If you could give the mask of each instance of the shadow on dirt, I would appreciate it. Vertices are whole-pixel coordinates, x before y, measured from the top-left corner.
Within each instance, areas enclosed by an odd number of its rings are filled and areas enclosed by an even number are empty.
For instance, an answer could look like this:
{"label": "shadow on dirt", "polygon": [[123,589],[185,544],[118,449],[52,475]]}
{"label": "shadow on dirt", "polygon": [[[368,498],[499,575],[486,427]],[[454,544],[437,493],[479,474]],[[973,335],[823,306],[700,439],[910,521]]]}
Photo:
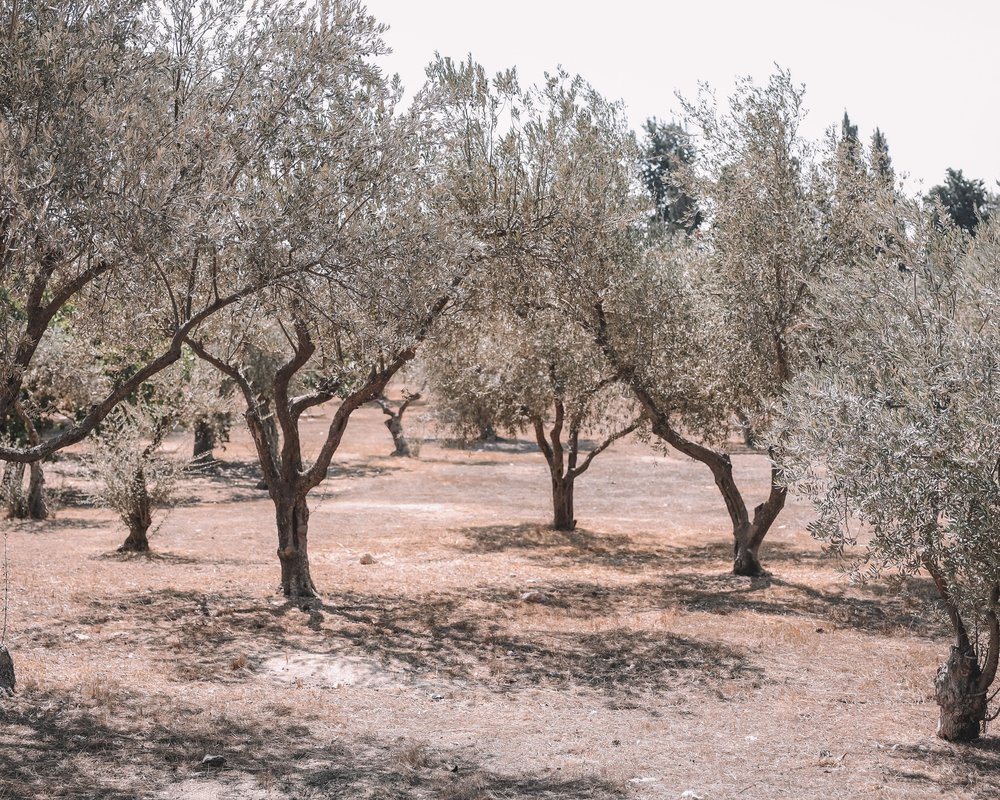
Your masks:
{"label": "shadow on dirt", "polygon": [[458,531],[469,540],[465,551],[477,554],[503,553],[511,550],[534,551],[529,556],[553,563],[589,564],[617,568],[628,571],[669,566],[677,562],[669,549],[647,549],[634,546],[629,537],[618,534],[597,534],[581,528],[567,532],[555,530],[547,526],[535,524],[499,525],[465,528]]}
{"label": "shadow on dirt", "polygon": [[[128,620],[135,622],[122,645],[150,648],[168,676],[180,681],[200,680],[229,683],[247,680],[262,662],[262,654],[282,652],[363,656],[410,681],[433,677],[475,683],[499,691],[514,691],[537,686],[586,688],[616,699],[679,687],[707,687],[735,678],[758,682],[763,675],[739,650],[712,641],[699,641],[674,634],[632,630],[611,625],[572,630],[559,622],[569,616],[555,604],[541,612],[555,617],[552,629],[520,634],[516,618],[539,610],[514,592],[482,590],[468,594],[389,598],[350,593],[302,604],[254,604],[254,599],[171,591],[150,592],[112,600],[92,600],[90,613],[67,623],[76,626],[98,626]],[[606,611],[617,599],[601,598]]]}
{"label": "shadow on dirt", "polygon": [[[168,699],[120,689],[84,699],[42,692],[20,695],[0,708],[0,772],[3,778],[3,797],[63,797],[111,800],[150,798],[183,781],[232,798],[249,790],[276,790],[287,796],[393,798],[444,797],[474,800],[499,797],[615,800],[627,796],[623,788],[594,777],[566,781],[541,775],[505,776],[482,768],[481,754],[467,751],[439,751],[419,742],[390,744],[376,739],[355,740],[351,745],[315,737],[305,720],[289,719],[290,708],[264,703],[256,716],[231,717],[220,708],[198,708]],[[220,769],[201,766],[205,754],[223,755],[227,761]]]}
{"label": "shadow on dirt", "polygon": [[935,588],[929,579],[913,578],[889,580],[860,587],[846,587],[840,592],[822,592],[800,582],[780,578],[781,570],[794,565],[828,568],[841,560],[818,549],[805,551],[779,542],[768,546],[761,556],[774,571],[753,579],[722,572],[732,559],[732,545],[724,542],[684,547],[637,547],[628,536],[579,530],[562,532],[534,524],[469,527],[460,531],[468,541],[466,552],[488,554],[518,551],[551,564],[568,563],[612,568],[630,572],[661,570],[662,579],[619,588],[596,587],[600,600],[595,602],[590,584],[551,586],[557,605],[568,607],[573,613],[602,614],[621,612],[632,606],[653,603],[657,608],[707,612],[722,615],[743,611],[782,616],[793,615],[822,618],[831,624],[881,635],[901,631],[929,639],[947,635],[947,626]]}
{"label": "shadow on dirt", "polygon": [[[748,612],[776,616],[800,616],[824,621],[833,626],[857,630],[876,635],[884,635],[903,632],[923,638],[935,639],[948,635],[947,621],[932,583],[929,579],[909,578],[891,592],[864,587],[848,587],[838,592],[824,592],[802,583],[784,580],[772,575],[751,579],[730,575],[708,576],[694,573],[668,575],[658,587],[665,604],[677,604],[686,610],[725,615],[737,612]],[[658,588],[650,585],[635,589],[649,596]]]}
{"label": "shadow on dirt", "polygon": [[[923,784],[940,792],[942,796],[968,796],[978,798],[994,798],[1000,795],[1000,739],[991,737],[967,744],[950,744],[940,740],[933,740],[930,745],[895,744],[885,748],[891,766],[886,772],[901,780]],[[934,768],[933,774],[924,770],[928,767]],[[893,765],[905,759],[909,763]]]}

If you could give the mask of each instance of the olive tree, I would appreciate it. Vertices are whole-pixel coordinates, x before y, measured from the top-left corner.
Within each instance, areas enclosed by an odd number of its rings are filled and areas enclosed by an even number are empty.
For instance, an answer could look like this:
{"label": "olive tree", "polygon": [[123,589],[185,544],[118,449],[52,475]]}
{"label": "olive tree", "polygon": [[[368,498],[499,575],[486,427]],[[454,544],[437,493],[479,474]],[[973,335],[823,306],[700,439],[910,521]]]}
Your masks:
{"label": "olive tree", "polygon": [[297,7],[277,2],[247,15],[238,0],[115,1],[100,3],[0,1],[0,231],[0,426],[11,423],[19,403],[30,416],[41,404],[25,381],[43,354],[42,340],[60,325],[70,325],[118,364],[99,393],[95,387],[84,413],[53,435],[34,442],[0,445],[0,459],[16,462],[33,462],[81,439],[142,383],[181,357],[184,338],[217,312],[279,277],[307,267],[291,242],[278,238],[261,213],[265,204],[248,175],[281,162],[282,153],[272,146],[284,129],[298,125],[299,89],[314,73],[315,54],[289,44],[290,21],[298,18]]}
{"label": "olive tree", "polygon": [[[928,574],[935,584],[956,636],[949,656],[936,675],[936,697],[941,710],[937,734],[946,740],[975,740],[986,715],[1000,650],[1000,549],[996,546],[1000,518],[1000,396],[995,387],[1000,368],[1000,224],[983,222],[974,238],[954,225],[935,223],[934,214],[913,207],[902,216],[904,235],[894,237],[890,249],[880,243],[877,259],[866,268],[843,270],[822,294],[820,326],[837,330],[837,346],[817,349],[813,368],[803,371],[790,384],[780,436],[786,480],[815,499],[818,518],[810,530],[837,551],[862,547],[854,574],[861,580],[887,573]],[[891,215],[899,221],[902,210],[898,203]]]}
{"label": "olive tree", "polygon": [[[512,434],[530,430],[547,464],[551,487],[553,529],[572,532],[576,526],[574,499],[577,479],[587,471],[596,457],[615,442],[638,428],[641,421],[635,402],[625,393],[589,334],[553,310],[537,311],[522,316],[493,306],[488,315],[452,321],[439,329],[428,357],[428,376],[442,410],[442,419],[460,432],[476,434],[483,410],[499,430]],[[598,436],[588,448],[585,435]]]}
{"label": "olive tree", "polygon": [[[296,126],[278,135],[274,145],[281,158],[259,170],[251,180],[272,206],[268,216],[293,254],[310,254],[311,266],[225,311],[210,334],[188,336],[191,349],[234,381],[246,404],[246,421],[275,511],[282,592],[288,597],[311,597],[317,594],[308,563],[309,493],[324,480],[354,411],[381,396],[392,377],[410,361],[440,315],[453,304],[459,284],[478,260],[480,248],[465,234],[453,201],[455,180],[463,173],[464,154],[451,145],[463,126],[448,110],[448,87],[429,85],[406,112],[398,109],[399,88],[389,84],[370,60],[384,50],[382,27],[353,3],[337,3],[320,10],[319,25],[308,11],[294,30],[319,66],[314,79],[299,89]],[[328,430],[310,453],[299,426],[304,411],[334,403]]]}
{"label": "olive tree", "polygon": [[653,434],[669,447],[704,464],[711,471],[732,523],[735,574],[752,576],[762,571],[758,551],[786,501],[786,491],[772,458],[770,492],[751,510],[734,476],[727,440],[736,429],[742,429],[752,444],[769,422],[769,410],[800,366],[812,296],[810,287],[838,252],[840,238],[832,234],[829,187],[812,146],[800,136],[803,90],[781,71],[764,86],[742,81],[723,115],[707,93],[686,108],[699,137],[699,158],[683,177],[688,191],[706,214],[702,233],[694,237],[657,240],[642,257],[614,261],[602,281],[599,274],[582,310],[604,352],[631,389],[649,419]]}
{"label": "olive tree", "polygon": [[116,511],[129,533],[117,551],[124,553],[148,553],[150,549],[148,536],[155,510],[170,506],[183,467],[182,463],[159,452],[164,438],[172,429],[177,420],[177,411],[169,399],[150,395],[132,403],[119,404],[105,419],[93,435],[93,448],[89,458],[89,468],[98,483],[94,498]]}
{"label": "olive tree", "polygon": [[[467,289],[470,296],[462,314],[448,321],[435,338],[429,371],[441,418],[465,434],[477,434],[487,425],[513,432],[530,429],[547,463],[552,487],[553,527],[561,531],[574,529],[574,482],[609,445],[639,427],[639,414],[634,401],[622,394],[613,370],[591,337],[561,302],[583,276],[637,244],[636,226],[642,220],[642,210],[635,201],[633,169],[639,152],[620,107],[604,99],[581,79],[561,72],[548,76],[541,86],[522,90],[513,72],[501,73],[491,83],[472,62],[456,67],[445,64],[453,81],[464,83],[481,108],[505,110],[503,124],[477,126],[466,147],[491,168],[481,189],[466,198],[471,217],[487,227],[481,233],[500,242],[488,253],[488,266]],[[589,452],[584,445],[584,432],[599,436]]]}

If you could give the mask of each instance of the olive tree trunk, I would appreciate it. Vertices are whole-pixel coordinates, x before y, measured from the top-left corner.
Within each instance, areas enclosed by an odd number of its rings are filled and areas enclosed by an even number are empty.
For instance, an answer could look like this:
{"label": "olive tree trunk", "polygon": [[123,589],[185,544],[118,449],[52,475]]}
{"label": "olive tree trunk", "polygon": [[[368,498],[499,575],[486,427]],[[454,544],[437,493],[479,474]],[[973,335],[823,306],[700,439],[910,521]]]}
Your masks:
{"label": "olive tree trunk", "polygon": [[574,515],[574,477],[572,474],[560,476],[552,474],[553,528],[559,531],[573,531],[577,525]]}
{"label": "olive tree trunk", "polygon": [[788,490],[781,482],[781,475],[772,450],[767,451],[772,463],[770,491],[765,501],[756,506],[751,517],[741,492],[734,478],[732,461],[728,453],[718,451],[689,439],[673,426],[670,417],[670,409],[663,406],[641,381],[634,368],[622,359],[609,339],[606,316],[600,303],[595,306],[596,339],[610,362],[619,370],[621,379],[630,387],[650,421],[652,432],[676,450],[706,465],[710,470],[726,506],[731,522],[734,541],[733,573],[742,576],[756,576],[764,573],[760,560],[759,551],[765,537],[785,505]]}
{"label": "olive tree trunk", "polygon": [[[633,421],[611,434],[580,461],[580,431],[583,421],[582,413],[570,414],[568,421],[568,437],[564,444],[562,437],[567,420],[565,404],[557,398],[554,402],[554,415],[552,427],[546,432],[543,419],[537,418],[532,420],[536,441],[546,460],[550,473],[553,509],[553,529],[560,531],[572,531],[577,527],[574,512],[574,496],[575,480],[587,470],[595,458],[614,442],[637,429],[642,418]],[[594,391],[598,391],[602,387],[598,386]]]}
{"label": "olive tree trunk", "polygon": [[924,565],[930,574],[943,601],[956,637],[946,662],[939,667],[935,680],[935,697],[940,710],[936,735],[948,741],[967,742],[978,739],[987,715],[988,691],[996,676],[1000,651],[1000,621],[997,616],[997,606],[1000,599],[1000,585],[994,585],[984,612],[987,622],[987,642],[985,659],[981,666],[958,607],[942,571],[931,561],[925,560]]}
{"label": "olive tree trunk", "polygon": [[304,492],[301,496],[290,498],[281,498],[276,503],[276,518],[278,537],[278,548],[277,552],[281,568],[281,589],[284,595],[290,597],[313,597],[318,594],[310,574],[307,546],[309,511]]}
{"label": "olive tree trunk", "polygon": [[128,536],[117,551],[124,553],[146,553],[150,551],[148,532],[152,522],[152,501],[147,490],[145,473],[140,467],[132,479],[128,498],[130,506],[123,516],[129,531]]}
{"label": "olive tree trunk", "polygon": [[384,394],[374,400],[388,418],[384,423],[392,436],[394,447],[393,456],[402,457],[412,457],[413,452],[404,433],[403,424],[403,415],[410,405],[421,397],[421,393],[404,394],[404,398],[399,408],[394,410]]}
{"label": "olive tree trunk", "polygon": [[216,437],[215,430],[208,419],[200,417],[195,420],[194,429],[194,440],[192,457],[195,462],[203,464],[214,461],[214,449],[216,445]]}

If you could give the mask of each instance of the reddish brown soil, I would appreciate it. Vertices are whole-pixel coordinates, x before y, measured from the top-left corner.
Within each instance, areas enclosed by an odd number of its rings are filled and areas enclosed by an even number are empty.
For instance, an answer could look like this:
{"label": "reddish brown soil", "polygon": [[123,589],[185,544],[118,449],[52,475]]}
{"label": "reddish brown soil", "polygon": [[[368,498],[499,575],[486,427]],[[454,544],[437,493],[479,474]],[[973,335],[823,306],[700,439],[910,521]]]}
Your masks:
{"label": "reddish brown soil", "polygon": [[[729,576],[730,543],[718,493],[702,465],[657,454],[635,441],[600,456],[577,487],[579,531],[565,535],[546,530],[548,481],[541,457],[523,442],[478,452],[424,442],[419,460],[396,460],[377,408],[356,415],[330,478],[312,497],[311,560],[323,601],[303,611],[275,594],[278,572],[272,510],[242,433],[229,445],[218,473],[191,478],[154,536],[152,557],[121,557],[113,552],[126,533],[109,511],[86,504],[77,460],[71,453],[50,469],[49,483],[63,499],[55,519],[42,523],[8,523],[11,578],[8,642],[17,664],[18,694],[0,702],[0,798],[442,798],[456,800],[499,798],[995,798],[1000,794],[1000,746],[992,737],[975,746],[952,746],[934,738],[933,675],[949,644],[930,588],[923,580],[855,589],[804,531],[809,507],[793,502],[763,547],[770,580]],[[759,456],[736,455],[738,470],[752,497],[762,498],[768,471]],[[205,753],[226,756],[220,770],[199,765]],[[314,417],[305,427],[317,437],[325,420]],[[520,599],[530,590],[543,593],[543,604]],[[187,450],[191,443],[178,434],[171,446]]]}

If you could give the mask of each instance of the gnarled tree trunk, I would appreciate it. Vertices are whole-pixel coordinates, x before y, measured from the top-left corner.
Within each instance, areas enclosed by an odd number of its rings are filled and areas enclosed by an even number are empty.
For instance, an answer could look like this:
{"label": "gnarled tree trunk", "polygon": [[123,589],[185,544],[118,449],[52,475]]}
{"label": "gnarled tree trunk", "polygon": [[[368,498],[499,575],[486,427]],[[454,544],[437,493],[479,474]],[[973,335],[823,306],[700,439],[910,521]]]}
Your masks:
{"label": "gnarled tree trunk", "polygon": [[935,682],[935,696],[940,710],[939,721],[936,733],[941,738],[951,741],[972,741],[978,738],[987,709],[986,689],[980,689],[983,677],[974,649],[970,646],[953,645],[948,659],[938,670]]}
{"label": "gnarled tree trunk", "polygon": [[375,401],[389,419],[384,422],[391,435],[394,443],[394,449],[393,456],[402,457],[412,457],[412,450],[405,436],[403,426],[403,416],[408,407],[421,397],[421,393],[408,394],[404,392],[404,398],[398,410],[393,410],[385,395],[380,395]]}
{"label": "gnarled tree trunk", "polygon": [[1000,585],[994,585],[985,611],[988,637],[985,660],[981,667],[956,602],[941,570],[928,559],[923,564],[930,574],[943,601],[956,635],[955,644],[951,647],[948,659],[938,670],[935,681],[935,696],[939,709],[938,736],[949,741],[966,742],[978,739],[987,713],[987,698],[989,689],[995,678],[1000,656],[1000,621],[997,616],[997,606],[1000,599]]}

